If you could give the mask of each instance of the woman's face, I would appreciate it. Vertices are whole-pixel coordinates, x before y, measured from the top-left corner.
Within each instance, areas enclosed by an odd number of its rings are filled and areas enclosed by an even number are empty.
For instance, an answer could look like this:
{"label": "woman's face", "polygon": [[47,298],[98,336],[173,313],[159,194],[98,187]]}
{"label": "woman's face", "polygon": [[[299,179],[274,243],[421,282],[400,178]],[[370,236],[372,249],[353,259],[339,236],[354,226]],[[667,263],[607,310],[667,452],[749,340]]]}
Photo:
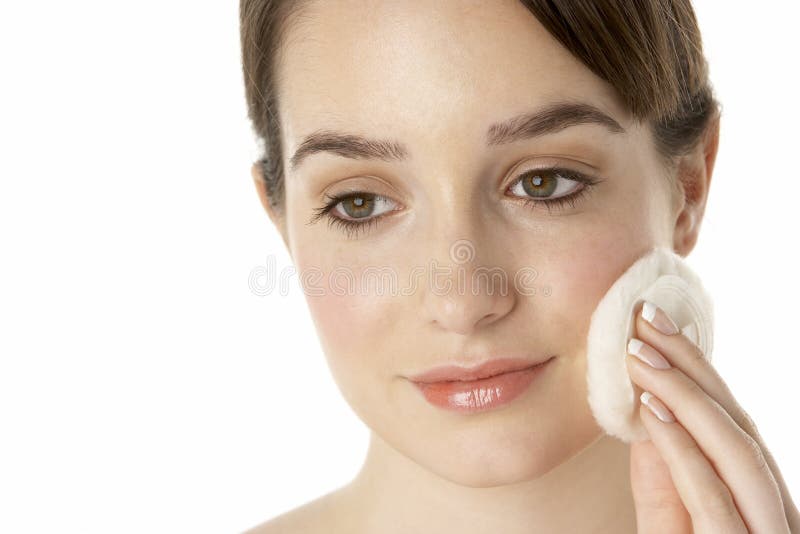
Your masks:
{"label": "woman's face", "polygon": [[[455,482],[473,486],[490,486],[534,478],[562,463],[600,436],[601,430],[592,417],[587,400],[585,342],[591,315],[600,298],[632,262],[655,245],[673,246],[676,205],[647,127],[632,120],[614,90],[564,49],[518,1],[407,1],[312,2],[290,29],[279,73],[279,96],[286,175],[286,217],[280,227],[298,271],[308,273],[305,295],[333,376],[350,407],[384,441],[420,465]],[[444,364],[474,366],[486,359],[516,355],[534,362],[556,356],[533,386],[509,404],[477,413],[458,413],[430,405],[407,377]],[[565,102],[590,105],[617,122],[622,130],[574,116],[566,122],[559,114],[500,127],[495,124]],[[290,161],[308,135],[322,130],[369,138],[375,142],[330,139],[292,168]],[[354,192],[375,195],[373,204],[347,199],[309,225],[330,197]],[[596,180],[591,188],[557,174],[523,173],[555,166]],[[479,269],[503,273],[507,286],[470,285]],[[328,221],[335,217],[371,223],[354,232]],[[381,160],[360,152],[381,147],[389,152]],[[551,199],[579,194],[560,206]]]}

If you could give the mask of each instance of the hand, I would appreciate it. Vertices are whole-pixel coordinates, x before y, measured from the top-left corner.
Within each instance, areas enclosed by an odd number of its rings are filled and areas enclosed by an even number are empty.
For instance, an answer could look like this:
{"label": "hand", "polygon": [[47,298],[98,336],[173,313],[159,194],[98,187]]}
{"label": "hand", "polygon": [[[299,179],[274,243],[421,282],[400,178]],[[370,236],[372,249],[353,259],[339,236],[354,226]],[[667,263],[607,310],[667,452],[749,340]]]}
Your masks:
{"label": "hand", "polygon": [[[651,439],[631,443],[630,454],[631,482],[636,512],[638,534],[662,533],[677,534],[685,533],[706,534],[731,533],[800,534],[800,514],[793,502],[778,467],[759,434],[753,421],[737,402],[724,381],[692,341],[678,332],[674,324],[661,309],[647,304],[648,311],[656,310],[653,324],[645,320],[640,312],[645,306],[637,306],[634,339],[643,342],[639,351],[646,358],[665,361],[672,367],[654,368],[630,353],[626,358],[626,363],[637,393],[647,392],[654,396],[647,401],[673,422],[664,422],[645,404],[639,404],[639,415]],[[666,330],[676,332],[671,334],[661,333],[656,325]],[[629,352],[639,344],[634,341],[629,344]]]}

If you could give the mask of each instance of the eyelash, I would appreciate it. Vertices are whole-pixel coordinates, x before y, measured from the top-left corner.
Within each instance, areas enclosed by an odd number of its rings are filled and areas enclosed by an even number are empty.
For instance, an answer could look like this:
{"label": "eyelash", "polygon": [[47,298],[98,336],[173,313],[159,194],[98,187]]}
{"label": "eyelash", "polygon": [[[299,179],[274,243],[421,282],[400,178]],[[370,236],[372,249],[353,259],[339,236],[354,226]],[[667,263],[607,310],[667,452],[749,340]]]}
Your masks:
{"label": "eyelash", "polygon": [[[511,188],[531,173],[542,172],[552,173],[565,179],[581,183],[583,187],[572,193],[549,200],[536,200],[530,197],[525,198],[517,196],[512,197],[522,202],[524,206],[534,209],[538,205],[544,205],[550,214],[553,208],[562,210],[567,203],[572,207],[597,184],[603,180],[592,178],[581,173],[558,167],[544,167],[546,168],[531,169],[520,174],[506,189]],[[366,218],[361,222],[342,218],[330,213],[339,203],[345,200],[366,196],[379,197],[381,196],[358,191],[336,195],[326,195],[328,202],[323,206],[314,210],[315,214],[308,224],[313,224],[323,217],[327,217],[329,227],[337,227],[346,233],[347,237],[351,238],[365,232],[374,226],[384,215]]]}

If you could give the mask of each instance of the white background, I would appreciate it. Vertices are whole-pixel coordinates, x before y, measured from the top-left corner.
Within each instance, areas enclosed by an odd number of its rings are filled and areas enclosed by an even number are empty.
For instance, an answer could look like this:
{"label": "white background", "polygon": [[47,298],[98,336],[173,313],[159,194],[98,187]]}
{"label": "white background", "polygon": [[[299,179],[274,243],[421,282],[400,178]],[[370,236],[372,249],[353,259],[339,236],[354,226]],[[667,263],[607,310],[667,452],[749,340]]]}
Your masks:
{"label": "white background", "polygon": [[[328,370],[295,277],[285,294],[254,295],[247,284],[250,272],[272,260],[278,272],[291,266],[287,253],[257,199],[248,168],[259,153],[246,116],[239,52],[237,2],[17,2],[0,8],[0,420],[0,532],[238,532],[338,487],[356,474],[366,450],[368,432],[342,398]],[[797,230],[800,226],[798,152],[797,3],[785,1],[731,2],[704,0],[696,5],[714,83],[724,106],[720,149],[700,242],[688,259],[716,300],[715,360],[718,369],[759,426],[797,500],[800,496],[800,434],[797,430],[798,326]],[[298,383],[307,384],[313,395],[296,394]]]}

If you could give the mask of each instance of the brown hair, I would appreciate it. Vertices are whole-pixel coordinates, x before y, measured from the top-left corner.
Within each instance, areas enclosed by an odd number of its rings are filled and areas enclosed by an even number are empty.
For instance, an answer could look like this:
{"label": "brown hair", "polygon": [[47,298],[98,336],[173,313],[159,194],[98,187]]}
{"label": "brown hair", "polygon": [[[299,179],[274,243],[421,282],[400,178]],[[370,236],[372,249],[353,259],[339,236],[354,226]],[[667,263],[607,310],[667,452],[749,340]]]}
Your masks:
{"label": "brown hair", "polygon": [[[721,106],[714,96],[697,21],[690,0],[519,0],[560,43],[597,75],[614,87],[635,119],[650,122],[657,150],[667,168],[674,168],[678,158],[692,150],[702,138],[708,126],[721,110]],[[265,146],[260,163],[270,204],[277,213],[282,214],[284,199],[284,168],[282,159],[281,128],[277,118],[276,67],[286,31],[308,0],[240,0],[240,24],[243,67],[248,113],[256,133]]]}

